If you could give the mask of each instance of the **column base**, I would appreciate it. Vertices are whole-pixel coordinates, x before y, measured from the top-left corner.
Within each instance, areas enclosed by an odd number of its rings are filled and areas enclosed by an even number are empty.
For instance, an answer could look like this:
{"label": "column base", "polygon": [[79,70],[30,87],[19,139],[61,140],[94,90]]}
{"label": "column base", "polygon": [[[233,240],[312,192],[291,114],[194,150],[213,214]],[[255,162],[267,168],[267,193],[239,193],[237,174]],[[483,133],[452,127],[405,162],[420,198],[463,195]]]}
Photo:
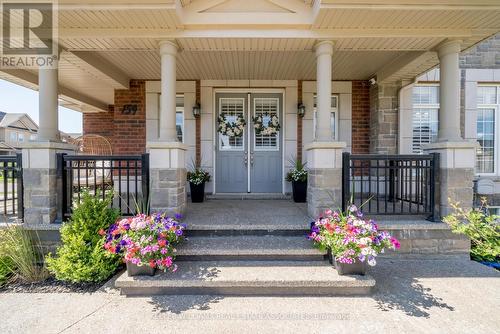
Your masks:
{"label": "column base", "polygon": [[307,199],[309,216],[316,217],[327,209],[333,209],[331,210],[341,209],[342,205],[342,153],[347,144],[341,142],[313,142],[305,147],[307,154],[308,180]]}
{"label": "column base", "polygon": [[31,226],[42,224],[50,224],[61,219],[60,214],[62,202],[62,195],[60,192],[62,188],[61,180],[57,178],[57,172],[56,153],[64,153],[73,154],[75,151],[75,146],[66,143],[45,141],[47,142],[31,142],[24,144],[22,149],[23,165],[24,219],[24,223]]}
{"label": "column base", "polygon": [[156,141],[154,142],[148,142],[146,146],[150,156],[150,206],[152,212],[161,212],[170,215],[185,213],[187,200],[186,189],[187,175],[185,157],[187,146],[178,142],[164,142]]}
{"label": "column base", "polygon": [[439,174],[436,179],[436,186],[440,188],[436,193],[436,197],[435,201],[438,206],[440,218],[454,212],[451,204],[458,203],[463,209],[469,209],[473,207],[473,184],[475,164],[475,150],[477,146],[476,142],[460,141],[454,142],[438,142],[427,145],[423,148],[425,153],[440,153],[440,159]]}

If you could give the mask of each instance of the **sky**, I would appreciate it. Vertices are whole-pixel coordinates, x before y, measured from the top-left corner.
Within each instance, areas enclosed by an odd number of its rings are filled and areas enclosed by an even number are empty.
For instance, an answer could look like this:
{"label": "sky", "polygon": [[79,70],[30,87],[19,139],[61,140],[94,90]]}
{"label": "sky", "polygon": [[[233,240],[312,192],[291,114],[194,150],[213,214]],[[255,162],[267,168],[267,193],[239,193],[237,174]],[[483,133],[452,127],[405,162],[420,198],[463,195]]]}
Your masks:
{"label": "sky", "polygon": [[[38,124],[39,119],[38,114],[38,92],[0,79],[0,111],[8,113],[26,113]],[[68,133],[82,133],[82,113],[63,107],[59,107],[59,130]]]}

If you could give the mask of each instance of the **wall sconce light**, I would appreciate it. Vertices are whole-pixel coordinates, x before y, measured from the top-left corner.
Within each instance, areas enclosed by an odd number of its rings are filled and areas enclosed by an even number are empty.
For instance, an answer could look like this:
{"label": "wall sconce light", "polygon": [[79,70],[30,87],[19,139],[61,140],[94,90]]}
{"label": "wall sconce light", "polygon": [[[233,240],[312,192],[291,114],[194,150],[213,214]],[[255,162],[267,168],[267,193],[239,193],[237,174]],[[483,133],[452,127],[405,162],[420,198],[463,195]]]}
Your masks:
{"label": "wall sconce light", "polygon": [[304,117],[306,110],[306,109],[303,103],[299,103],[297,107],[297,112],[298,116],[303,117]]}
{"label": "wall sconce light", "polygon": [[197,102],[193,107],[192,110],[193,116],[196,118],[200,116],[201,114],[201,108],[200,103]]}

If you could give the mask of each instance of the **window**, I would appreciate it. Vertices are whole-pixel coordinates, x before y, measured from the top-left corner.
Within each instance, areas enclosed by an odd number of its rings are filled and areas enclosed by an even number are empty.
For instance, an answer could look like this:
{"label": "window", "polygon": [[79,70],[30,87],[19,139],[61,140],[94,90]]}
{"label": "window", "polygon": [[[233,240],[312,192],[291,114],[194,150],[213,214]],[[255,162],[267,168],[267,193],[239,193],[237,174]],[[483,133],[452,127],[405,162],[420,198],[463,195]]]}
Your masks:
{"label": "window", "polygon": [[[263,120],[263,124],[268,124],[271,120],[273,116],[279,117],[279,98],[254,98],[254,113],[253,117],[261,116]],[[275,151],[279,150],[279,132],[274,134],[269,135],[259,134],[255,133],[254,138],[254,147],[256,151]]]}
{"label": "window", "polygon": [[17,132],[10,132],[10,142],[17,142]]}
{"label": "window", "polygon": [[499,103],[500,86],[490,85],[483,86],[478,86],[477,93],[477,140],[479,144],[476,154],[476,172],[479,174],[493,174],[496,170],[496,165],[495,161],[497,157],[495,153],[496,135],[497,130],[496,119],[498,113],[500,101]]}
{"label": "window", "polygon": [[24,134],[23,133],[19,133],[18,137],[18,141],[21,142],[25,141],[24,140]]}
{"label": "window", "polygon": [[[334,140],[338,140],[338,136],[337,125],[338,124],[337,120],[339,112],[338,111],[338,95],[332,95],[331,98],[331,115],[330,120],[331,124],[332,137]],[[316,110],[317,106],[317,97],[318,96],[314,95],[314,110],[313,131],[314,139],[316,136],[315,132],[316,130],[316,124],[317,114]]]}
{"label": "window", "polygon": [[37,137],[37,135],[35,134],[31,134],[30,137],[30,141],[35,141]]}
{"label": "window", "polygon": [[180,142],[183,142],[184,124],[184,97],[183,95],[179,95],[177,96],[176,97],[176,123],[177,137]]}
{"label": "window", "polygon": [[439,95],[439,85],[426,85],[424,86],[416,86],[413,90],[413,103],[412,126],[412,152],[418,154],[422,153],[422,145],[434,142],[437,138],[438,132]]}
{"label": "window", "polygon": [[[244,117],[245,109],[245,98],[219,98],[219,111],[218,116],[223,115],[226,117],[226,121],[231,123],[235,123],[239,117]],[[231,137],[218,133],[219,141],[219,150],[228,150],[243,151],[245,146],[245,135],[238,137]]]}

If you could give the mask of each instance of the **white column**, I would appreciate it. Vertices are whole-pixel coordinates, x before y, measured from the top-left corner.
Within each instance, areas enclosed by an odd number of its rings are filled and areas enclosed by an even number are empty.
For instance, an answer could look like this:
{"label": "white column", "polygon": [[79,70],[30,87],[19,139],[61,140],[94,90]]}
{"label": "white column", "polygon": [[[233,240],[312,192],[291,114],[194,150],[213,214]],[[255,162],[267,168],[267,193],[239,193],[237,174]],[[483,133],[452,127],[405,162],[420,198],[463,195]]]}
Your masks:
{"label": "white column", "polygon": [[168,41],[164,41],[160,43],[161,67],[161,91],[159,123],[159,138],[161,141],[178,142],[176,128],[176,64],[177,46],[174,42]]}
{"label": "white column", "polygon": [[322,41],[316,45],[315,52],[316,50],[317,66],[317,97],[316,120],[316,136],[315,141],[324,142],[333,141],[331,127],[330,115],[331,111],[331,95],[332,65],[333,43],[332,41]]}
{"label": "white column", "polygon": [[463,140],[460,133],[460,74],[459,63],[460,41],[454,40],[449,40],[438,46],[437,50],[440,63],[440,100],[439,123],[438,142],[454,142]]}
{"label": "white column", "polygon": [[39,128],[37,137],[38,141],[59,141],[58,120],[58,72],[57,68],[54,69],[40,68],[38,80],[39,80]]}

